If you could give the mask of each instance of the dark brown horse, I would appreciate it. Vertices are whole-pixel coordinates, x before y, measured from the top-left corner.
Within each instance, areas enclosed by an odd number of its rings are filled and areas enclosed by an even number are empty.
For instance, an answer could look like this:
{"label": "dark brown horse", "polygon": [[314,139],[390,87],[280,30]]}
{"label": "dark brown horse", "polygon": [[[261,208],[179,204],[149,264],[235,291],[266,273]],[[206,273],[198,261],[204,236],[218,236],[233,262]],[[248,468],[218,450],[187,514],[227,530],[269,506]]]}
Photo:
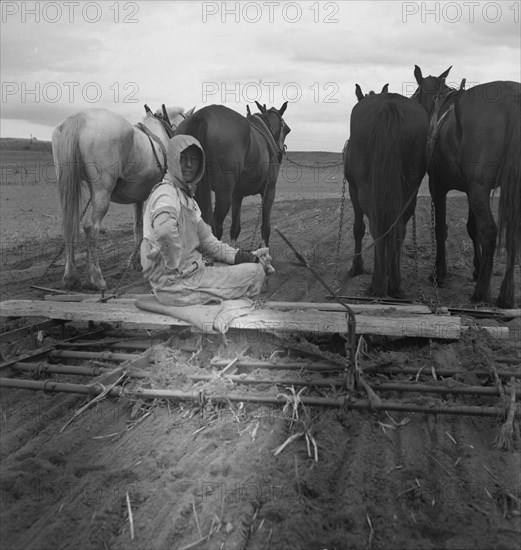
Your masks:
{"label": "dark brown horse", "polygon": [[426,110],[431,118],[428,149],[429,163],[429,186],[435,209],[436,259],[434,272],[438,284],[443,284],[447,274],[445,243],[447,237],[446,216],[446,195],[449,190],[456,189],[467,194],[469,203],[468,232],[474,246],[474,277],[476,284],[471,300],[475,302],[490,302],[490,283],[498,229],[491,211],[490,196],[492,190],[501,186],[499,206],[499,236],[504,242],[507,253],[507,264],[497,303],[501,307],[512,307],[514,303],[514,265],[521,246],[521,83],[509,81],[495,81],[464,90],[454,90],[444,83],[450,68],[437,77],[431,76],[423,77],[420,68],[416,66],[414,73],[419,86],[413,96]]}
{"label": "dark brown horse", "polygon": [[349,276],[356,276],[364,271],[361,250],[363,237],[365,233],[364,213],[369,220],[370,231],[374,241],[374,267],[372,281],[368,291],[370,295],[401,297],[401,248],[408,221],[415,209],[417,192],[426,170],[426,153],[425,146],[428,130],[428,118],[425,111],[415,102],[396,93],[380,93],[361,97],[351,112],[350,135],[344,162],[344,173],[349,185],[349,190],[355,216],[354,226],[355,254]]}
{"label": "dark brown horse", "polygon": [[[262,214],[261,235],[265,245],[269,243],[270,229],[270,214],[275,195],[275,188],[283,153],[285,139],[290,129],[282,118],[287,106],[286,101],[280,109],[270,108],[269,110],[257,103],[260,112],[246,117],[224,106],[212,105],[203,108],[181,123],[176,130],[176,134],[189,134],[199,140],[205,152],[206,160],[205,174],[197,189],[195,197],[200,207],[204,220],[211,225],[215,234],[219,239],[222,235],[224,219],[232,205],[232,218],[230,234],[233,245],[236,241],[241,231],[240,218],[241,204],[245,196],[260,194],[262,198]],[[211,190],[215,195],[215,206],[212,213],[212,203]]]}

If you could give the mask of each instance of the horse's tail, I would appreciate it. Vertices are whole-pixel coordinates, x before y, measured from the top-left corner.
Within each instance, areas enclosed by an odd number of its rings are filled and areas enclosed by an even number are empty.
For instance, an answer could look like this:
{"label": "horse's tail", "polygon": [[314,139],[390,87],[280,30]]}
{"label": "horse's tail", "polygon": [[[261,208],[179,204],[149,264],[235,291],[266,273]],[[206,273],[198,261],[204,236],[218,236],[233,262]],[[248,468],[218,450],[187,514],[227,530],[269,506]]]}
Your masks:
{"label": "horse's tail", "polygon": [[79,208],[82,191],[81,187],[83,167],[78,142],[78,134],[84,122],[84,118],[80,115],[76,115],[69,118],[54,131],[52,138],[52,146],[62,211],[62,230],[67,253],[72,253],[73,247],[78,237],[79,231]]}
{"label": "horse's tail", "polygon": [[387,103],[379,109],[375,126],[372,133],[370,146],[371,185],[373,200],[371,208],[371,224],[375,230],[374,239],[382,239],[385,251],[385,264],[390,270],[390,264],[398,246],[399,226],[397,220],[403,206],[403,173],[401,155],[401,140],[403,124],[403,117],[397,106],[392,103]]}
{"label": "horse's tail", "polygon": [[513,123],[513,129],[504,159],[501,166],[496,183],[497,186],[501,186],[499,205],[499,209],[498,224],[499,228],[498,237],[498,244],[500,248],[504,241],[506,246],[512,252],[521,256],[521,128],[518,120]]}
{"label": "horse's tail", "polygon": [[211,157],[211,152],[208,146],[207,139],[207,122],[205,118],[198,116],[191,116],[186,122],[184,133],[188,134],[196,138],[201,145],[205,154],[205,168],[203,176],[197,187],[195,194],[195,198],[201,210],[203,219],[210,225],[213,226],[213,216],[211,190],[211,181],[212,169],[216,168]]}

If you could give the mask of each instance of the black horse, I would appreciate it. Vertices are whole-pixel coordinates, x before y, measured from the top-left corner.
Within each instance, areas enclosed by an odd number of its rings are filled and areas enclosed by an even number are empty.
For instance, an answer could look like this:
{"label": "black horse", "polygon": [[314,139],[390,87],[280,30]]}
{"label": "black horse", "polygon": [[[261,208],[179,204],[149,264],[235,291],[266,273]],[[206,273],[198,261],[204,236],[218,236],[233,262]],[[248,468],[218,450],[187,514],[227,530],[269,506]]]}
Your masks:
{"label": "black horse", "polygon": [[516,257],[521,251],[521,83],[509,81],[494,81],[465,90],[452,89],[444,83],[450,68],[437,77],[431,76],[423,77],[419,67],[415,66],[414,75],[419,86],[413,96],[426,110],[431,119],[428,148],[429,164],[428,169],[430,190],[435,210],[436,257],[435,272],[437,283],[443,285],[447,274],[445,243],[447,237],[446,214],[446,195],[449,190],[456,189],[466,193],[469,201],[468,232],[474,246],[474,278],[477,282],[471,300],[475,302],[490,302],[490,283],[498,230],[491,211],[490,196],[492,190],[501,185],[499,205],[499,243],[504,242],[507,253],[507,264],[497,303],[501,307],[512,307],[514,303],[514,268]]}
{"label": "black horse", "polygon": [[[203,219],[212,226],[214,233],[219,239],[222,235],[224,219],[232,205],[232,221],[230,231],[231,240],[234,245],[241,231],[240,218],[241,204],[245,196],[260,194],[262,198],[262,214],[261,235],[264,242],[268,246],[270,233],[270,214],[275,195],[275,189],[284,149],[284,141],[290,129],[282,117],[287,107],[286,101],[279,110],[273,107],[268,110],[257,102],[260,112],[246,117],[224,106],[212,105],[203,108],[181,123],[175,133],[193,135],[202,145],[206,158],[206,164],[204,176],[197,189],[195,197],[201,209]],[[212,213],[212,202],[211,191],[215,192],[215,205]]]}
{"label": "black horse", "polygon": [[371,285],[368,290],[369,294],[376,296],[402,297],[400,268],[401,260],[401,249],[408,221],[415,209],[417,192],[426,170],[426,142],[428,130],[428,118],[424,110],[415,102],[401,95],[393,93],[369,94],[361,97],[351,112],[350,135],[344,162],[344,172],[348,185],[355,216],[354,226],[355,254],[349,276],[356,276],[364,271],[361,250],[363,237],[365,233],[364,214],[369,218],[370,231],[374,241],[374,267]]}

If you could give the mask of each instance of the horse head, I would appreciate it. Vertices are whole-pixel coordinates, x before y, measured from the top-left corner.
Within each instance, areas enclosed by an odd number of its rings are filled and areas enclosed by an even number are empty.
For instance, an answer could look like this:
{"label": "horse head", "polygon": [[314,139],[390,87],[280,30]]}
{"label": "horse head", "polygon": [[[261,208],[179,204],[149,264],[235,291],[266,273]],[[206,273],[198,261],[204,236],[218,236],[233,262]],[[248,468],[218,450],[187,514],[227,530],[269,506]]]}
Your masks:
{"label": "horse head", "polygon": [[164,105],[162,107],[163,111],[158,110],[154,113],[146,104],[145,107],[146,115],[142,122],[151,132],[157,135],[160,139],[166,143],[174,134],[175,129],[170,122],[169,116]]}
{"label": "horse head", "polygon": [[453,89],[446,85],[445,81],[452,66],[442,73],[437,77],[431,76],[423,77],[421,69],[416,64],[415,66],[414,75],[418,84],[418,88],[414,93],[411,98],[420,103],[427,111],[431,117],[437,103],[441,105],[442,102]]}
{"label": "horse head", "polygon": [[279,162],[282,160],[283,152],[285,148],[284,142],[286,137],[292,129],[287,125],[282,117],[287,107],[288,102],[286,101],[279,110],[273,107],[268,110],[265,105],[260,105],[256,100],[256,104],[260,112],[259,116],[261,117],[270,131],[277,145]]}
{"label": "horse head", "polygon": [[[358,100],[359,101],[363,100],[364,98],[372,95],[376,95],[374,91],[371,90],[369,93],[364,95],[359,84],[355,84],[355,93]],[[389,84],[388,83],[383,86],[381,92],[379,93],[388,93],[388,88]]]}
{"label": "horse head", "polygon": [[154,114],[157,118],[162,120],[167,123],[168,126],[171,127],[174,132],[181,122],[191,116],[195,110],[195,106],[186,112],[183,107],[167,107],[163,104],[161,109],[157,109]]}

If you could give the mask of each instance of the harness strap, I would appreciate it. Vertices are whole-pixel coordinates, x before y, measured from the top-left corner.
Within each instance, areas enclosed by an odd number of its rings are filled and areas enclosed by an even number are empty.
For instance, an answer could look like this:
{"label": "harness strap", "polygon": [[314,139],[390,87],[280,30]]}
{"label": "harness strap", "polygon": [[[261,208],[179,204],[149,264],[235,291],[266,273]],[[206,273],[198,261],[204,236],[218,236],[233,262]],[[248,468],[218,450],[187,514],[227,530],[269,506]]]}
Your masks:
{"label": "harness strap", "polygon": [[436,123],[432,131],[428,137],[427,142],[427,169],[429,168],[434,150],[439,134],[440,129],[445,119],[449,113],[454,110],[454,103],[452,103],[447,110]]}
{"label": "harness strap", "polygon": [[[452,89],[442,96],[438,95],[435,100],[435,106],[433,114],[431,118],[429,134],[427,140],[426,152],[427,154],[427,169],[429,168],[441,127],[447,116],[450,112],[454,111],[457,98],[460,95],[458,91]],[[437,121],[438,114],[443,104],[450,96],[454,96],[449,107],[441,117]]]}
{"label": "harness strap", "polygon": [[[167,170],[167,160],[166,149],[164,145],[160,139],[153,133],[142,123],[139,123],[134,126],[140,130],[144,132],[147,136],[151,145],[155,160],[159,170],[162,174],[161,177],[163,177]],[[154,146],[152,140],[154,140],[159,146],[162,152],[163,156],[163,165],[161,165]]]}
{"label": "harness strap", "polygon": [[269,129],[266,124],[258,114],[254,114],[247,118],[252,128],[259,132],[266,142],[268,146],[270,153],[270,157],[275,156],[280,163],[279,157],[281,153],[280,149],[277,144],[274,137]]}

